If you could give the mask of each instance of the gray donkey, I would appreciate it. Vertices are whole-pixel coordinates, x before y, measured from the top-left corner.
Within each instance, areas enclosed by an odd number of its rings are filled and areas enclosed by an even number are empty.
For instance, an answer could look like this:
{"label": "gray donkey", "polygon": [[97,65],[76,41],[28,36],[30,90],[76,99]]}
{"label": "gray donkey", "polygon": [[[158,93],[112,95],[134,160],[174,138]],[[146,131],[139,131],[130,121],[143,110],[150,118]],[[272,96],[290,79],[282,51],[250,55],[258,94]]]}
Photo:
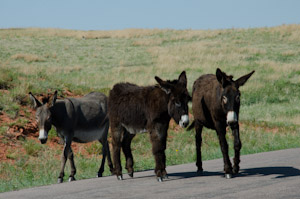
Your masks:
{"label": "gray donkey", "polygon": [[70,160],[71,169],[71,173],[69,177],[69,181],[74,181],[75,179],[76,170],[73,152],[71,146],[72,141],[81,143],[85,143],[97,140],[103,144],[103,156],[101,165],[98,172],[98,177],[101,177],[104,170],[105,159],[107,155],[108,162],[111,172],[113,171],[113,167],[112,163],[107,139],[109,126],[109,121],[106,116],[107,114],[107,98],[104,94],[95,92],[90,93],[80,98],[73,98],[57,99],[57,91],[52,96],[43,98],[42,103],[33,96],[31,92],[29,94],[31,100],[36,111],[36,118],[39,130],[39,139],[42,144],[47,143],[48,133],[52,125],[56,128],[58,135],[64,139],[64,148],[61,160],[62,160],[61,169],[58,179],[58,183],[63,183],[64,170],[67,158]]}

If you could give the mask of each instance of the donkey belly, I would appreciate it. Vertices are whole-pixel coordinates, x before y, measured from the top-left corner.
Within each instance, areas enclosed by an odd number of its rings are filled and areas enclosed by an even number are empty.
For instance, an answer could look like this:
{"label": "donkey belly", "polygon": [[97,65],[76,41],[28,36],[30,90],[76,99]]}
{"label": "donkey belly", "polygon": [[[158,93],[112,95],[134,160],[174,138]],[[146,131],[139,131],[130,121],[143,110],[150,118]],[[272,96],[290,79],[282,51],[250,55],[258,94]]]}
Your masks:
{"label": "donkey belly", "polygon": [[135,127],[127,125],[122,124],[122,126],[131,134],[133,134],[144,133],[148,131],[144,128]]}
{"label": "donkey belly", "polygon": [[85,129],[75,130],[74,135],[73,141],[83,143],[90,142],[96,140],[100,140],[103,136],[105,132],[105,128],[99,128],[95,129]]}

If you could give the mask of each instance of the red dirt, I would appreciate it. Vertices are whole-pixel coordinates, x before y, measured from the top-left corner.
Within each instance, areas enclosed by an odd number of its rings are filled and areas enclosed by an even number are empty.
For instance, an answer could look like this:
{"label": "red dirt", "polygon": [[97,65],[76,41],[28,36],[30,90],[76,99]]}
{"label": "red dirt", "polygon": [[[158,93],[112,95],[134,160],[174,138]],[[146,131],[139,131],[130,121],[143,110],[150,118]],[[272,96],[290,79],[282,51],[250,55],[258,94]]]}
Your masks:
{"label": "red dirt", "polygon": [[[13,163],[15,159],[10,158],[10,154],[14,153],[16,150],[19,153],[26,153],[23,144],[24,140],[32,139],[38,142],[38,128],[35,119],[35,110],[28,106],[22,106],[16,118],[12,120],[5,112],[0,112],[0,124],[6,124],[7,128],[5,135],[0,135],[0,162],[4,161]],[[90,156],[85,148],[93,143],[81,144],[72,142],[72,148],[75,154],[79,152],[86,156]],[[48,140],[47,145],[53,149],[63,149],[63,145],[59,143],[61,138],[56,137]],[[173,131],[177,132],[181,131],[181,127],[176,124],[174,120],[170,120],[170,127]],[[23,126],[15,125],[16,121],[22,118],[26,119],[30,121]],[[66,97],[80,97],[65,89],[62,94]],[[36,95],[37,99],[41,100],[44,97],[48,95]],[[8,93],[9,91],[4,90],[0,90],[0,93]],[[31,115],[27,118],[24,110],[26,110],[27,115]],[[48,91],[48,93],[53,93],[52,91]],[[190,113],[190,119],[192,116]]]}
{"label": "red dirt", "polygon": [[[16,118],[14,119],[10,118],[5,112],[0,112],[0,126],[5,123],[5,126],[8,126],[4,135],[0,135],[0,161],[2,162],[4,161],[13,163],[15,159],[10,158],[10,154],[13,154],[16,150],[19,153],[26,153],[23,144],[24,140],[32,139],[38,142],[38,128],[35,119],[35,110],[28,106],[22,106]],[[79,151],[83,154],[89,156],[85,149],[89,145],[93,143],[84,144],[72,143],[72,148],[75,154]],[[50,148],[57,149],[63,149],[63,145],[59,143],[60,138],[56,137],[48,140],[47,144]],[[17,120],[22,118],[25,118],[30,121],[23,126],[20,126],[15,124]],[[67,90],[63,92],[63,96],[72,97],[79,97]],[[40,100],[45,96],[42,95],[35,96]],[[10,91],[4,90],[0,90],[0,92],[5,94]],[[30,115],[28,119],[24,111],[25,109],[28,115]]]}

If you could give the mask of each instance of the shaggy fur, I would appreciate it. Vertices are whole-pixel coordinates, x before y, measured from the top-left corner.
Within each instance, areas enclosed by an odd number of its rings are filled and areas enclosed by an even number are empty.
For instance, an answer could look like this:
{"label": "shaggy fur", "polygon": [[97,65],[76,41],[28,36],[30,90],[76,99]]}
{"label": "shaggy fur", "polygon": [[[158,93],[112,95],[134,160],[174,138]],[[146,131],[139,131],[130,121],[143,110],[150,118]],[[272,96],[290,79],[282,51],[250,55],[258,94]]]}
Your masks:
{"label": "shaggy fur", "polygon": [[[152,145],[152,150],[156,163],[155,172],[158,178],[162,179],[167,173],[165,169],[166,165],[165,149],[166,149],[167,132],[170,119],[173,118],[176,123],[180,123],[181,117],[183,115],[188,115],[188,102],[190,98],[186,87],[187,83],[185,72],[182,72],[178,79],[173,81],[164,81],[157,77],[155,78],[159,85],[142,87],[129,83],[122,83],[116,84],[110,92],[108,103],[110,125],[111,129],[113,152],[113,160],[115,168],[115,173],[119,179],[122,179],[122,169],[120,159],[120,149],[122,148],[126,158],[126,168],[128,171],[130,176],[133,177],[133,159],[130,145],[133,138],[137,133],[145,132],[149,132]],[[188,125],[188,121],[183,124],[184,127]]]}

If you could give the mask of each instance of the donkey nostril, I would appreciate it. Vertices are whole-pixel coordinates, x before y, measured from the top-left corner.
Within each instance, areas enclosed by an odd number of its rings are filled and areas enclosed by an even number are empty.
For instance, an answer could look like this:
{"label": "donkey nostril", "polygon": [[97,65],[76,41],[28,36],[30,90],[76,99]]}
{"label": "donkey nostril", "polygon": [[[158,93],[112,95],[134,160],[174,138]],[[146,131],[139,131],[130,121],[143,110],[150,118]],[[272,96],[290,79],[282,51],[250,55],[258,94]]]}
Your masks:
{"label": "donkey nostril", "polygon": [[185,122],[184,121],[183,126],[186,127],[189,123],[189,121]]}

